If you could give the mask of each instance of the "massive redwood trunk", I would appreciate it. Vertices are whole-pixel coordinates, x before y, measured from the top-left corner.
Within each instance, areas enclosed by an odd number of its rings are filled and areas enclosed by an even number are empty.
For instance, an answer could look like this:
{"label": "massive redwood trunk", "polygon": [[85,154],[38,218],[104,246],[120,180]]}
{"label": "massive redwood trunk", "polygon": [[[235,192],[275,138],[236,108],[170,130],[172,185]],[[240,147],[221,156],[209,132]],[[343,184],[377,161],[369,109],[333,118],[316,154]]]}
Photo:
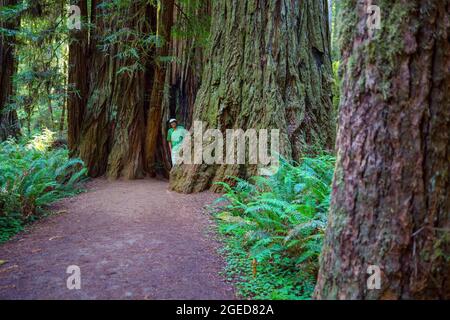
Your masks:
{"label": "massive redwood trunk", "polygon": [[[89,78],[89,89],[79,148],[79,154],[89,168],[90,175],[95,177],[106,174],[110,178],[124,177],[130,179],[142,177],[144,173],[145,110],[151,83],[147,77],[152,74],[147,68],[152,52],[150,43],[144,46],[139,42],[144,35],[149,36],[154,29],[153,25],[156,23],[154,7],[145,1],[138,1],[126,7],[107,1],[101,6],[96,6],[93,13],[96,18],[95,31],[90,35],[95,44],[90,61]],[[137,47],[136,52],[130,51],[130,47]],[[114,32],[117,39],[111,40],[111,36]]]}
{"label": "massive redwood trunk", "polygon": [[[194,111],[193,120],[205,121],[205,128],[226,129],[281,129],[281,154],[290,159],[298,159],[303,154],[310,153],[313,146],[332,147],[335,133],[333,112],[331,102],[331,78],[330,39],[327,0],[289,1],[225,0],[212,2],[212,10],[210,44],[208,55],[209,59],[204,69],[201,87],[197,96]],[[175,167],[171,173],[171,189],[182,192],[194,192],[209,189],[214,181],[224,181],[228,175],[245,177],[255,173],[255,166],[233,165],[183,165]]]}
{"label": "massive redwood trunk", "polygon": [[[68,129],[67,127],[68,146],[72,155],[77,155],[81,136],[81,130],[86,109],[86,103],[88,91],[88,68],[90,48],[89,43],[88,12],[88,0],[72,0],[70,5],[77,5],[80,9],[82,26],[81,24],[81,30],[75,28],[69,31],[70,39],[69,48],[68,77],[69,89],[68,87],[67,117]],[[92,0],[93,6],[96,4]]]}
{"label": "massive redwood trunk", "polygon": [[[0,142],[10,137],[16,137],[20,135],[20,128],[17,116],[16,110],[8,107],[11,102],[11,99],[14,93],[13,77],[17,69],[17,62],[15,58],[15,36],[2,32],[0,35]],[[20,19],[15,18],[7,20],[0,19],[0,28],[8,30],[17,30],[20,24]],[[0,7],[17,5],[19,1],[15,0],[0,0]]]}
{"label": "massive redwood trunk", "polygon": [[[341,39],[344,75],[337,144],[338,156],[327,235],[322,255],[316,295],[320,299],[450,299],[450,54],[450,3],[445,0],[427,0],[379,1],[382,15],[382,30],[376,30],[372,39],[366,27],[367,5],[378,1],[346,1],[342,4]],[[381,289],[367,290],[367,271],[370,264],[381,268]]]}

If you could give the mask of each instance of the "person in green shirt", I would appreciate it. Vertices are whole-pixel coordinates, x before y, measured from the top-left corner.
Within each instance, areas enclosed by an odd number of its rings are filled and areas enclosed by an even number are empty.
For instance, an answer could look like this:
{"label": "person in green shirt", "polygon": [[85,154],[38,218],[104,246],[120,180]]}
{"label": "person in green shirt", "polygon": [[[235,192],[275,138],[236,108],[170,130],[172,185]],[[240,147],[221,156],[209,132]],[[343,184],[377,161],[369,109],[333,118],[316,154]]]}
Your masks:
{"label": "person in green shirt", "polygon": [[184,127],[180,125],[177,124],[177,120],[173,118],[169,120],[169,123],[171,127],[168,131],[167,138],[167,140],[169,144],[169,148],[171,153],[172,165],[175,166],[179,157],[179,152],[181,148],[182,144],[186,131]]}

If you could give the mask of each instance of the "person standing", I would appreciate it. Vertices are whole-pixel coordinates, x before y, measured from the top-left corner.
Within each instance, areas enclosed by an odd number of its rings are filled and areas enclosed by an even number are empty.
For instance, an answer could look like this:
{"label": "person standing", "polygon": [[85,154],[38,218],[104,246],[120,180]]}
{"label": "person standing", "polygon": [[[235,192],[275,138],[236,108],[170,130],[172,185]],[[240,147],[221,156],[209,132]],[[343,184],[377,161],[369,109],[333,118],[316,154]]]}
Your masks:
{"label": "person standing", "polygon": [[176,119],[173,118],[169,120],[170,127],[168,131],[167,140],[169,144],[169,147],[171,154],[172,165],[175,166],[176,165],[179,158],[179,154],[185,134],[186,130],[183,126],[179,125]]}

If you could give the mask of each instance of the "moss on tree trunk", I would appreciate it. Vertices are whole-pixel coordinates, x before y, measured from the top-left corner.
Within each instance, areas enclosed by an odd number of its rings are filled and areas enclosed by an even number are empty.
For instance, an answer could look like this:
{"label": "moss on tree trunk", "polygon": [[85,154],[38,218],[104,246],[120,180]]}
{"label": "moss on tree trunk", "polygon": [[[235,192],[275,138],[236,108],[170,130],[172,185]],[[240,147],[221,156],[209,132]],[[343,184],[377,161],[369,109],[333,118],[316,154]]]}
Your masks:
{"label": "moss on tree trunk", "polygon": [[[322,299],[450,299],[450,179],[449,175],[450,135],[450,27],[449,2],[444,0],[412,1],[347,1],[342,2],[341,41],[343,64],[343,89],[340,109],[337,145],[338,160],[333,187],[329,224],[321,260],[321,265],[315,297]],[[368,3],[380,5],[382,16],[382,28],[370,36],[366,27]],[[367,286],[367,269],[372,264],[381,268],[381,289],[369,290]]]}

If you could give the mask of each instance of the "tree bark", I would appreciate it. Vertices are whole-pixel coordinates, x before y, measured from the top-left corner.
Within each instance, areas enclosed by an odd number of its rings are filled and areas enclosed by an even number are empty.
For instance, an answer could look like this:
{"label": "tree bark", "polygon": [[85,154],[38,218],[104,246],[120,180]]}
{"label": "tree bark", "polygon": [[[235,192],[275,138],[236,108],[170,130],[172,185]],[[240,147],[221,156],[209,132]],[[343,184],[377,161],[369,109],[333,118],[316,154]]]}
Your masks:
{"label": "tree bark", "polygon": [[[104,45],[104,39],[113,32],[117,32],[119,28],[139,33],[150,34],[151,30],[151,24],[156,22],[153,11],[147,2],[136,2],[127,7],[121,7],[112,12],[99,7],[95,7],[96,30],[92,37],[96,44],[91,60],[92,65],[89,75],[89,89],[86,114],[82,129],[82,137],[80,143],[80,156],[85,162],[89,170],[89,174],[94,177],[106,174],[111,179],[122,177],[129,179],[144,177],[144,141],[146,92],[150,83],[147,79],[148,72],[142,68],[137,68],[124,72],[118,72],[123,68],[132,65],[135,61],[130,58],[119,58],[130,42],[136,40],[131,34],[126,35],[118,42]],[[142,65],[147,66],[146,61],[142,61]]]}
{"label": "tree bark", "polygon": [[[342,2],[341,39],[344,75],[337,144],[338,159],[333,188],[329,221],[315,296],[319,299],[450,299],[450,171],[450,42],[450,5],[448,0],[367,1],[346,1]],[[380,5],[382,14],[382,28],[370,36],[366,27],[367,5],[374,3]],[[381,268],[381,289],[369,290],[367,284],[369,264]]]}
{"label": "tree bark", "polygon": [[81,30],[75,29],[69,30],[71,41],[69,45],[68,79],[69,85],[69,95],[67,105],[67,128],[68,146],[72,156],[78,155],[81,136],[81,130],[86,110],[86,102],[88,94],[88,74],[89,52],[89,29],[87,25],[88,19],[88,0],[74,0],[69,3],[79,6],[81,13],[81,20],[82,26]]}
{"label": "tree bark", "polygon": [[[331,80],[330,37],[327,1],[287,1],[227,0],[225,1],[213,1],[209,56],[209,60],[204,70],[201,87],[197,95],[194,111],[194,120],[203,121],[205,129],[210,128],[220,129],[223,133],[226,129],[280,129],[281,145],[281,154],[288,159],[298,159],[303,155],[312,151],[310,146],[317,145],[332,148],[335,134],[333,111],[331,101]],[[217,190],[213,182],[220,181],[228,181],[227,176],[240,176],[245,178],[255,173],[255,166],[233,165],[202,165],[178,165],[171,171],[171,188],[176,191],[189,193],[208,189]]]}
{"label": "tree bark", "polygon": [[[11,99],[14,94],[13,76],[17,71],[17,62],[15,58],[15,35],[7,35],[1,32],[0,37],[0,142],[10,137],[18,137],[20,134],[20,127],[17,115],[16,110],[8,107],[9,103],[11,103]],[[17,30],[20,24],[20,19],[11,19],[14,21],[6,21],[0,20],[0,28],[12,30]],[[0,7],[17,5],[19,1],[15,0],[0,0]]]}

